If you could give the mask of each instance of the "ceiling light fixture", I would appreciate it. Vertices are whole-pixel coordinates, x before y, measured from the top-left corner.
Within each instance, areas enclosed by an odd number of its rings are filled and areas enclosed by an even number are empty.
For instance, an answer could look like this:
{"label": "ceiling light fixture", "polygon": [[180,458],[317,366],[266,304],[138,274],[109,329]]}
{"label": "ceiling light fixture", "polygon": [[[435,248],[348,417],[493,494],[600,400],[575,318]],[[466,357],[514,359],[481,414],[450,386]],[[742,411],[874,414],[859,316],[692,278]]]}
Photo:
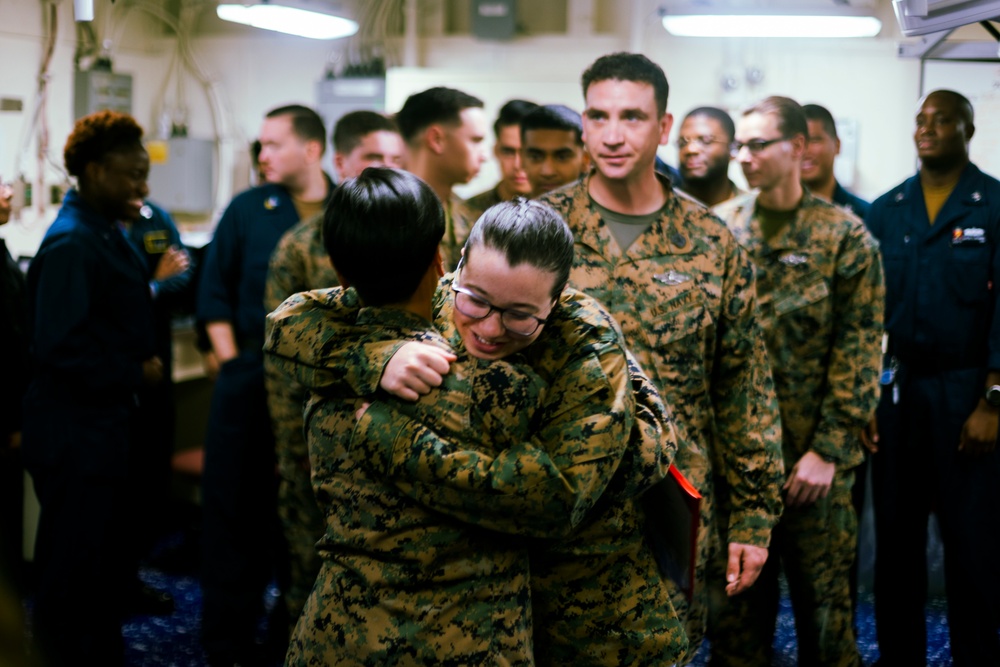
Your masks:
{"label": "ceiling light fixture", "polygon": [[217,8],[217,16],[221,19],[254,27],[315,39],[331,40],[354,35],[358,30],[358,23],[352,20],[317,11],[265,2],[261,4],[246,5],[242,4],[220,4]]}
{"label": "ceiling light fixture", "polygon": [[803,2],[796,8],[790,4],[785,12],[772,6],[758,10],[734,4],[731,8],[703,1],[698,3],[688,3],[683,7],[664,7],[661,11],[663,28],[673,35],[689,37],[749,37],[832,38],[871,37],[877,35],[881,29],[881,20],[850,7],[838,7],[831,3],[831,9],[802,7]]}

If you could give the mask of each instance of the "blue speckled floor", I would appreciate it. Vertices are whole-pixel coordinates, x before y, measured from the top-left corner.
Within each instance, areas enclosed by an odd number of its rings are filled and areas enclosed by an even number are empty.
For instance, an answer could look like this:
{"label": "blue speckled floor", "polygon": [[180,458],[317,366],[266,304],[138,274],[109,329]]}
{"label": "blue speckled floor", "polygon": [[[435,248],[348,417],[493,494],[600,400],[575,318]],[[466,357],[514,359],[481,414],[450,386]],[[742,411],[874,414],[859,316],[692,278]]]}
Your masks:
{"label": "blue speckled floor", "polygon": [[[196,576],[167,574],[148,568],[142,571],[142,577],[150,586],[169,591],[175,598],[176,612],[168,617],[134,617],[123,627],[127,646],[127,665],[137,667],[204,667],[205,657],[198,640],[201,595]],[[933,601],[928,607],[928,636],[929,646],[928,667],[947,667],[951,662],[944,601]],[[793,618],[787,597],[782,600],[775,644],[775,667],[795,667],[798,662]],[[872,665],[878,656],[870,596],[863,596],[859,610],[860,626],[858,641],[864,665]],[[704,646],[691,664],[702,667],[707,663],[708,646]],[[272,603],[277,591],[273,590],[268,593]]]}
{"label": "blue speckled floor", "polygon": [[[952,665],[946,617],[946,603],[942,600],[932,600],[928,605],[927,615],[928,627],[928,648],[927,667],[948,667]],[[774,646],[774,667],[798,667],[797,656],[797,645],[790,601],[787,597],[782,597]],[[859,628],[857,641],[863,664],[867,667],[875,662],[879,656],[875,631],[872,601],[870,595],[863,595],[859,605],[858,614]],[[706,643],[690,664],[694,667],[705,667],[708,659],[708,647]]]}
{"label": "blue speckled floor", "polygon": [[[208,663],[199,641],[201,615],[201,591],[197,576],[166,574],[154,569],[144,568],[139,575],[151,587],[169,592],[174,597],[175,611],[171,616],[135,616],[123,625],[123,634],[126,645],[126,667],[203,667]],[[277,588],[270,588],[266,595],[265,605],[270,609],[278,595]],[[262,641],[265,633],[264,618],[259,632]]]}

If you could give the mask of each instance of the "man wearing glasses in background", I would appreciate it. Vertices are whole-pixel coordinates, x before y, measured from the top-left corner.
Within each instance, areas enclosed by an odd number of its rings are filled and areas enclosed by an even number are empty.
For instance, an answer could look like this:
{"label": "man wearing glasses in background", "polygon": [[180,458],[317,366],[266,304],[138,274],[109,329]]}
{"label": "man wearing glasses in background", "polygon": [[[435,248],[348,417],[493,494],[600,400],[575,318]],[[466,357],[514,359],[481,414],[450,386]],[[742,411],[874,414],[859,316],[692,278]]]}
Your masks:
{"label": "man wearing glasses in background", "polygon": [[850,499],[855,467],[863,460],[859,434],[877,401],[884,290],[878,246],[858,217],[810,194],[801,184],[801,166],[809,132],[803,108],[787,97],[768,97],[748,109],[739,120],[733,147],[749,185],[759,191],[741,201],[726,222],[757,266],[757,302],[781,413],[785,479],[785,509],[772,534],[770,553],[756,586],[740,596],[723,601],[712,643],[712,665],[770,665],[779,594],[779,572],[785,570],[797,625],[799,665],[856,667],[862,663],[855,643],[848,575],[855,551],[858,521]]}
{"label": "man wearing glasses in background", "polygon": [[728,176],[729,165],[734,156],[731,149],[735,136],[735,125],[730,116],[721,109],[713,107],[699,107],[689,112],[682,122],[676,143],[678,150],[679,167],[683,180],[682,191],[707,206],[718,216],[725,217],[738,197],[746,194]]}

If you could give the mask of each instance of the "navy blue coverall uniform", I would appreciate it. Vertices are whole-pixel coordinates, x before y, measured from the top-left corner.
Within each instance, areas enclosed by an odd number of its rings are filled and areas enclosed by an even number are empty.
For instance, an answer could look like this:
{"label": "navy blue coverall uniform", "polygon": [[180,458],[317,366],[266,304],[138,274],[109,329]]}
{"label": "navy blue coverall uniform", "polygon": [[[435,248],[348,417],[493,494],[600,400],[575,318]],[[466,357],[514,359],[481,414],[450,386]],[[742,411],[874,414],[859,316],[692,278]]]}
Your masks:
{"label": "navy blue coverall uniform", "polygon": [[852,193],[845,188],[836,180],[831,202],[853,213],[863,220],[865,219],[870,209],[871,204]]}
{"label": "navy blue coverall uniform", "polygon": [[926,543],[928,514],[937,513],[945,555],[945,579],[952,653],[955,665],[1000,665],[996,612],[999,572],[995,560],[1000,544],[1000,453],[974,457],[958,452],[961,429],[983,396],[987,371],[1000,369],[1000,322],[996,312],[1000,285],[1000,183],[969,164],[931,226],[918,174],[875,200],[866,222],[882,248],[886,282],[886,327],[889,337],[887,364],[877,419],[880,435],[879,450],[872,458],[877,541],[875,579],[877,630],[882,661],[900,667],[926,664],[925,606],[927,589]]}
{"label": "navy blue coverall uniform", "polygon": [[34,638],[50,665],[120,665],[124,659],[121,625],[125,589],[135,572],[128,541],[136,504],[126,497],[131,451],[130,431],[142,378],[142,362],[154,355],[150,294],[142,260],[129,244],[117,223],[95,212],[71,189],[28,269],[28,301],[34,375],[25,400],[22,438],[24,462],[32,476],[41,507],[35,554],[38,579],[34,610]]}
{"label": "navy blue coverall uniform", "polygon": [[[265,323],[264,288],[270,255],[284,233],[300,220],[289,193],[280,185],[268,184],[245,191],[235,197],[220,220],[204,259],[198,285],[197,316],[201,324],[224,320],[232,324],[240,354],[221,366],[214,388],[205,445],[205,461],[202,485],[203,525],[203,605],[202,640],[211,659],[239,662],[260,652],[254,649],[255,631],[262,612],[264,589],[275,575],[282,579],[286,553],[276,511],[277,483],[273,434],[268,412],[264,382],[262,349]],[[287,620],[273,621],[287,627]]]}
{"label": "navy blue coverall uniform", "polygon": [[153,301],[153,323],[156,355],[163,361],[163,379],[158,385],[141,388],[139,396],[139,409],[135,426],[135,439],[142,444],[137,449],[134,469],[137,495],[143,500],[148,512],[139,546],[140,553],[147,552],[164,533],[171,488],[171,460],[174,449],[176,419],[172,375],[172,317],[185,303],[192,284],[192,268],[163,281],[154,281],[153,276],[164,253],[171,247],[182,247],[179,232],[168,212],[147,200],[139,218],[127,227],[127,238],[145,262],[145,276]]}
{"label": "navy blue coverall uniform", "polygon": [[9,254],[4,240],[0,238],[0,585],[21,593],[26,592],[23,582],[22,563],[24,474],[20,449],[7,448],[11,435],[21,431],[22,415],[21,405],[28,382],[28,344],[26,292],[25,278],[18,265]]}

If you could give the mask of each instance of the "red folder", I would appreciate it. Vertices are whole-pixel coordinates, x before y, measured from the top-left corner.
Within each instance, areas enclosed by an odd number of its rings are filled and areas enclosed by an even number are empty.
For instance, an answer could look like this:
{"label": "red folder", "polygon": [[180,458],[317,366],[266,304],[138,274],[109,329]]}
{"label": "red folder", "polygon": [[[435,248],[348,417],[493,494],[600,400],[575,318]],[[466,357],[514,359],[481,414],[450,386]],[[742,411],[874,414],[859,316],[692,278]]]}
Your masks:
{"label": "red folder", "polygon": [[656,556],[662,574],[674,581],[690,601],[694,591],[698,532],[700,521],[700,509],[701,495],[675,466],[671,465],[666,479],[652,488],[643,498],[647,517],[647,533],[650,545]]}

